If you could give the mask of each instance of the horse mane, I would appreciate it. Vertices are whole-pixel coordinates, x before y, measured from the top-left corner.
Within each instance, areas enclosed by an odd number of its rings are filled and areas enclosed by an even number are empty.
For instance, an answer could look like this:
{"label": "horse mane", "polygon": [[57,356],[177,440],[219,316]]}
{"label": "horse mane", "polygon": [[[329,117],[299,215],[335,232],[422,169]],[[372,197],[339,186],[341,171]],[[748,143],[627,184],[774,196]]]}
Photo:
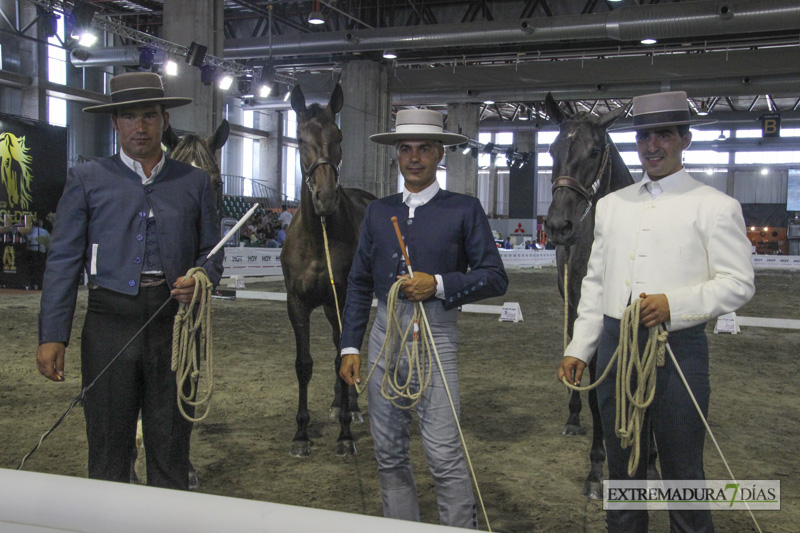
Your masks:
{"label": "horse mane", "polygon": [[177,146],[170,152],[170,157],[176,160],[192,164],[208,172],[209,174],[219,176],[220,170],[214,158],[214,154],[210,150],[205,141],[205,140],[193,134],[189,134],[182,136]]}

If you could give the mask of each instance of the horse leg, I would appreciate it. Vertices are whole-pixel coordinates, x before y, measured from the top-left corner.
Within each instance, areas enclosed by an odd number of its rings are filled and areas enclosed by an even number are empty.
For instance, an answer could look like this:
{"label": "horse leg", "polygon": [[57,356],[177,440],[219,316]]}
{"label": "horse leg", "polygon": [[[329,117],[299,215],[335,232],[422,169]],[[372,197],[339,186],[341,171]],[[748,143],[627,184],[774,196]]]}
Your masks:
{"label": "horse leg", "polygon": [[[334,399],[331,405],[330,412],[331,417],[337,415],[340,426],[340,431],[337,441],[337,456],[357,455],[355,442],[351,432],[350,425],[352,418],[349,397],[349,388],[339,374],[342,358],[338,356],[340,349],[340,335],[338,327],[338,320],[335,307],[330,305],[325,305],[324,310],[333,330],[333,339],[336,352],[334,368],[335,372]],[[362,416],[358,412],[359,419]]]}
{"label": "horse leg", "polygon": [[571,436],[581,435],[585,434],[585,429],[580,426],[580,413],[582,409],[582,403],[579,391],[572,391],[570,395],[569,406],[569,414],[568,419],[562,431],[562,435]]}
{"label": "horse leg", "polygon": [[[592,444],[590,455],[591,466],[585,482],[582,494],[586,497],[592,499],[602,499],[603,466],[605,461],[605,452],[601,419],[597,397],[596,389],[592,389],[589,393],[589,405],[593,423]],[[591,382],[594,383],[596,376],[596,356],[589,362],[589,367]]]}
{"label": "horse leg", "polygon": [[289,293],[288,300],[288,310],[291,323],[294,331],[296,343],[296,357],[295,366],[298,383],[298,408],[296,416],[297,430],[291,445],[290,455],[294,457],[306,457],[311,455],[311,444],[307,431],[310,419],[308,408],[308,385],[311,379],[313,371],[313,361],[310,354],[310,339],[309,335],[310,313],[296,297]]}
{"label": "horse leg", "polygon": [[656,466],[657,456],[657,444],[655,440],[654,430],[652,425],[652,421],[650,419],[647,430],[649,435],[648,440],[649,445],[648,450],[647,477],[648,480],[660,480],[661,478],[660,474]]}

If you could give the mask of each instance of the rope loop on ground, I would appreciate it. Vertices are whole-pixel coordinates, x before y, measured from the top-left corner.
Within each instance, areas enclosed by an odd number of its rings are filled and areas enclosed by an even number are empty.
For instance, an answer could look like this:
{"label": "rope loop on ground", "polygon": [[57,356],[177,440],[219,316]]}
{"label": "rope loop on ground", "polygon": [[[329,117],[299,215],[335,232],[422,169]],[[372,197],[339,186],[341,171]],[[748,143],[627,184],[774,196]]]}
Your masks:
{"label": "rope loop on ground", "polygon": [[[185,277],[195,279],[194,291],[191,302],[187,304],[181,303],[174,321],[171,369],[176,372],[177,394],[177,404],[183,417],[193,423],[201,421],[206,418],[210,410],[210,402],[214,389],[213,372],[213,349],[211,319],[211,298],[212,284],[203,268],[197,267],[189,270]],[[201,360],[205,360],[205,372],[207,383],[205,395],[198,399]],[[193,417],[187,414],[183,404],[202,409],[202,415]]]}

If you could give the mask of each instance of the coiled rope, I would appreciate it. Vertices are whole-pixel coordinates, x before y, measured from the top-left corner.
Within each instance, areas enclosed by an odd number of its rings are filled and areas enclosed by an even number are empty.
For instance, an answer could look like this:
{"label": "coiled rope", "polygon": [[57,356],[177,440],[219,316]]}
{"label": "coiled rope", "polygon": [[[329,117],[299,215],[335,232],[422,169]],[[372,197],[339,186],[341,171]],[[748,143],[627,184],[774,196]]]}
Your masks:
{"label": "coiled rope", "polygon": [[[625,309],[620,325],[619,344],[603,373],[590,385],[583,387],[570,384],[565,375],[561,380],[569,389],[580,391],[588,391],[595,388],[606,379],[615,362],[617,366],[615,395],[616,403],[615,433],[620,440],[622,448],[632,447],[628,465],[628,475],[633,477],[637,469],[640,458],[640,439],[646,410],[653,401],[655,394],[657,367],[664,366],[667,339],[668,333],[661,324],[648,329],[649,335],[643,353],[639,353],[638,331],[639,327],[641,299],[637,299]],[[635,377],[636,389],[631,389]]]}
{"label": "coiled rope", "polygon": [[[195,279],[194,291],[191,302],[187,304],[181,303],[175,318],[173,328],[173,341],[171,369],[176,372],[177,392],[177,402],[180,412],[186,420],[194,423],[204,420],[210,411],[210,402],[214,389],[213,372],[213,348],[211,322],[211,295],[212,285],[205,270],[200,267],[189,269],[185,277]],[[205,396],[197,398],[201,359],[205,359],[205,372],[207,383]],[[184,404],[204,410],[202,415],[193,417],[186,413]],[[188,393],[184,391],[188,381]]]}

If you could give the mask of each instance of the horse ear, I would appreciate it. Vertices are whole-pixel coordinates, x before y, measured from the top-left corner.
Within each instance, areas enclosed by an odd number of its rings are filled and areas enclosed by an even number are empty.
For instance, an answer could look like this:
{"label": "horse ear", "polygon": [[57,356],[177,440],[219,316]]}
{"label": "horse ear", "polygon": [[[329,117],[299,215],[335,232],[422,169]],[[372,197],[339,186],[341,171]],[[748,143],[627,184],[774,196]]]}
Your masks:
{"label": "horse ear", "polygon": [[206,141],[211,151],[215,152],[223,147],[227,140],[230,132],[230,127],[227,120],[223,119],[214,134],[207,139]]}
{"label": "horse ear", "polygon": [[301,88],[299,84],[295,85],[291,93],[291,106],[294,111],[299,114],[305,111],[306,107],[305,102],[305,98]]}
{"label": "horse ear", "polygon": [[565,117],[563,113],[559,107],[557,103],[550,92],[548,92],[545,98],[545,107],[550,118],[552,122],[556,125],[560,125],[564,121]]}
{"label": "horse ear", "polygon": [[180,139],[174,131],[171,125],[169,125],[165,131],[162,136],[162,142],[170,151],[175,149],[178,144]]}
{"label": "horse ear", "polygon": [[343,106],[343,91],[340,84],[337,83],[331,96],[328,105],[328,107],[332,114],[335,115],[339,113]]}
{"label": "horse ear", "polygon": [[599,117],[599,125],[606,129],[610,126],[617,120],[625,115],[627,111],[627,106],[622,106]]}

